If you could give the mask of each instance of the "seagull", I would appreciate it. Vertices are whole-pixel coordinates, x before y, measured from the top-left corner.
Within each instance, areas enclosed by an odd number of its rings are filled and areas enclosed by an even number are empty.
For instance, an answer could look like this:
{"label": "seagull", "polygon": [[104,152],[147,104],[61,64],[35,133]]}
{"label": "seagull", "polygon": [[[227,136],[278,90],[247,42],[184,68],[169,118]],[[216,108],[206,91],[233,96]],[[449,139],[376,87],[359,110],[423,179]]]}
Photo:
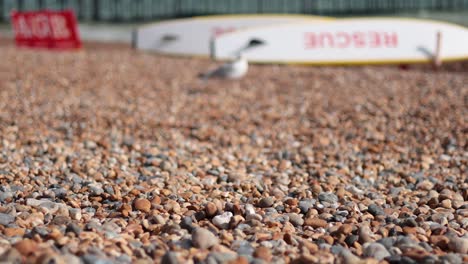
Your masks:
{"label": "seagull", "polygon": [[211,78],[230,79],[239,79],[243,77],[247,73],[248,69],[248,62],[242,54],[239,54],[235,60],[229,62],[222,65],[218,68],[207,73],[203,73],[198,76],[204,80],[207,80]]}
{"label": "seagull", "polygon": [[218,68],[207,73],[203,73],[198,76],[205,81],[211,78],[230,79],[239,79],[246,75],[249,67],[247,59],[243,56],[243,51],[252,48],[256,46],[262,45],[265,43],[263,41],[256,39],[252,39],[246,46],[240,49],[237,53],[235,60],[226,63],[222,65]]}

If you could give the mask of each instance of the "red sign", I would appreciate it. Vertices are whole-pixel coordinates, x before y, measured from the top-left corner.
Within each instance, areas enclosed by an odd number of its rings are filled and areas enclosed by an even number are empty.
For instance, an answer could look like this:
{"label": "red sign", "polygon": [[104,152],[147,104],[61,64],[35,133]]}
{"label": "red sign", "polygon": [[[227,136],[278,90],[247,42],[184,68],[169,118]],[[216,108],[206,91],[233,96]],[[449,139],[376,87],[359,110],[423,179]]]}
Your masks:
{"label": "red sign", "polygon": [[13,11],[11,15],[13,29],[15,36],[16,45],[23,47],[35,47],[53,49],[76,49],[81,47],[81,42],[78,33],[76,19],[73,12],[69,10],[65,11],[57,11],[45,10],[43,11],[17,12]]}

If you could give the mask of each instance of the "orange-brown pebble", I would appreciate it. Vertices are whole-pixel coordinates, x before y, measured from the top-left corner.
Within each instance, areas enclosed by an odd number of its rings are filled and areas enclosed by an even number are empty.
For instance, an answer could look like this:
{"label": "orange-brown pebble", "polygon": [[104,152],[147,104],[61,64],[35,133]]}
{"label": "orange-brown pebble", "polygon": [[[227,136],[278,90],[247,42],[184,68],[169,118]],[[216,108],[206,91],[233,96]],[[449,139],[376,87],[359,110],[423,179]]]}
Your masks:
{"label": "orange-brown pebble", "polygon": [[254,255],[254,257],[262,259],[266,261],[266,262],[270,262],[272,258],[272,255],[270,250],[266,247],[261,246],[257,248],[256,248],[253,255]]}
{"label": "orange-brown pebble", "polygon": [[305,220],[305,224],[306,226],[310,226],[314,228],[326,227],[328,224],[327,225],[327,221],[324,220],[319,218],[314,218],[312,217]]}
{"label": "orange-brown pebble", "polygon": [[30,239],[25,239],[16,243],[14,246],[21,254],[27,256],[36,251],[38,247],[37,242],[34,241]]}
{"label": "orange-brown pebble", "polygon": [[142,198],[138,199],[135,199],[134,204],[134,208],[137,210],[144,212],[150,212],[151,208],[151,202],[149,200]]}

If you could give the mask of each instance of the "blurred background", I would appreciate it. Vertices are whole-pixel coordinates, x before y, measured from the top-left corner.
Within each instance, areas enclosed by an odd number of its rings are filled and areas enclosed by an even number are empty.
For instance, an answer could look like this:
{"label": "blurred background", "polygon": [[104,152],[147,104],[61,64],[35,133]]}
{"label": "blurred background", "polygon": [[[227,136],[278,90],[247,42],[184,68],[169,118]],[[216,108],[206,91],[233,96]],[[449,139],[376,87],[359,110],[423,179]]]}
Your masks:
{"label": "blurred background", "polygon": [[46,8],[55,10],[68,9],[73,9],[80,22],[80,31],[83,39],[88,40],[118,41],[129,42],[131,38],[130,32],[135,26],[144,22],[156,21],[166,19],[204,15],[250,13],[272,13],[307,14],[341,17],[364,16],[394,16],[427,18],[446,21],[468,26],[468,0],[0,0],[0,36],[12,37],[9,22],[9,15],[12,9],[21,11],[42,9]]}

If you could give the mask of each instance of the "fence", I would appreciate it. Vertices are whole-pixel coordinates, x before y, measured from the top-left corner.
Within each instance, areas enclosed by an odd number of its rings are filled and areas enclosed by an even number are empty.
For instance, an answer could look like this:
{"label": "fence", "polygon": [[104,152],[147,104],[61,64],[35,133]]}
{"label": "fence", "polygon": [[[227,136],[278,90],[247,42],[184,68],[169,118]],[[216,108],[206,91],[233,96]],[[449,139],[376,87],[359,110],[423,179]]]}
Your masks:
{"label": "fence", "polygon": [[176,17],[184,17],[197,15],[243,13],[294,13],[326,15],[377,14],[424,10],[451,11],[457,11],[468,10],[468,0],[0,0],[0,21],[9,21],[9,14],[11,10],[33,10],[45,8],[54,9],[65,9],[70,8],[74,10],[80,20],[87,21],[124,22],[143,21]]}

